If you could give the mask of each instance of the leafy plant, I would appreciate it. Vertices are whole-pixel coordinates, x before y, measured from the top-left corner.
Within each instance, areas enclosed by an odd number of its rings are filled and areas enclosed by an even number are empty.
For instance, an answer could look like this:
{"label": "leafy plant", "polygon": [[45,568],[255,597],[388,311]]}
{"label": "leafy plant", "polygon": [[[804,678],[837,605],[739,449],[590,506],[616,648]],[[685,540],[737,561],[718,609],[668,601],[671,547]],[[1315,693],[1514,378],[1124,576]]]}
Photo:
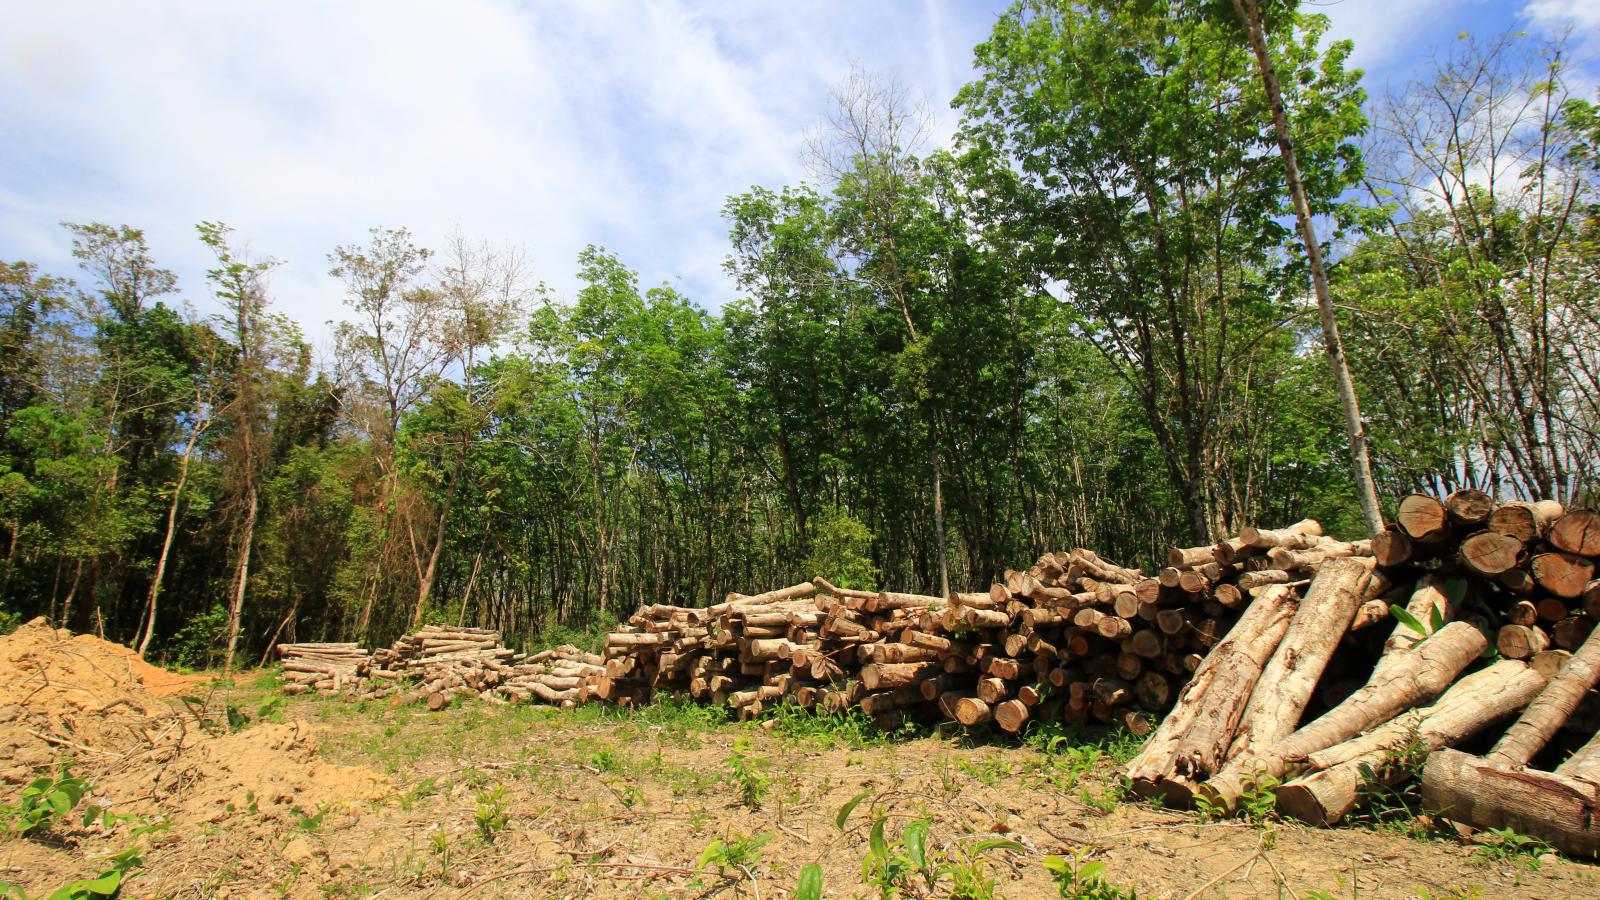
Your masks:
{"label": "leafy plant", "polygon": [[315,814],[307,813],[300,805],[291,806],[290,813],[295,817],[292,826],[296,829],[310,833],[317,833],[321,831],[323,821],[328,812],[328,808],[321,806]]}
{"label": "leafy plant", "polygon": [[72,774],[64,765],[58,777],[41,776],[23,788],[18,806],[8,811],[9,828],[18,835],[26,836],[40,830],[46,830],[65,818],[90,789],[87,781]]}
{"label": "leafy plant", "polygon": [[984,854],[997,850],[1023,851],[1022,845],[1008,839],[984,839],[964,845],[958,842],[948,852],[929,847],[930,821],[924,818],[913,821],[904,828],[898,841],[889,842],[885,833],[887,817],[876,811],[869,837],[869,852],[862,865],[862,881],[875,888],[880,898],[893,898],[914,887],[925,895],[932,895],[941,882],[949,879],[951,896],[965,900],[991,900],[995,895],[995,884],[985,865]]}
{"label": "leafy plant", "polygon": [[493,843],[496,837],[509,823],[505,791],[502,785],[497,784],[488,790],[479,790],[476,795],[477,804],[474,817],[475,826],[480,837],[486,844]]}
{"label": "leafy plant", "polygon": [[759,808],[770,786],[770,777],[760,771],[766,762],[752,757],[745,752],[750,749],[750,741],[744,737],[734,741],[733,751],[725,761],[731,781],[738,787],[742,804],[752,810]]}
{"label": "leafy plant", "polygon": [[[128,873],[144,865],[143,852],[137,847],[127,849],[108,857],[110,868],[91,878],[75,881],[44,895],[40,895],[40,900],[94,900],[118,897]],[[6,883],[0,883],[0,897],[15,898],[19,900],[29,900],[28,896],[20,887]]]}
{"label": "leafy plant", "polygon": [[1056,886],[1061,900],[1138,900],[1135,891],[1112,884],[1103,879],[1104,863],[1088,860],[1089,850],[1079,850],[1071,860],[1053,855],[1045,857],[1043,864]]}
{"label": "leafy plant", "polygon": [[1507,861],[1516,863],[1531,871],[1539,869],[1541,865],[1540,857],[1544,854],[1553,852],[1553,848],[1546,842],[1536,837],[1520,834],[1510,827],[1486,830],[1475,853],[1477,858],[1486,862],[1498,862]]}
{"label": "leafy plant", "polygon": [[759,861],[761,848],[776,836],[769,832],[753,836],[725,836],[714,840],[702,851],[696,866],[697,871],[703,871],[709,866],[716,866],[719,875],[726,876],[727,869],[739,869],[747,871]]}

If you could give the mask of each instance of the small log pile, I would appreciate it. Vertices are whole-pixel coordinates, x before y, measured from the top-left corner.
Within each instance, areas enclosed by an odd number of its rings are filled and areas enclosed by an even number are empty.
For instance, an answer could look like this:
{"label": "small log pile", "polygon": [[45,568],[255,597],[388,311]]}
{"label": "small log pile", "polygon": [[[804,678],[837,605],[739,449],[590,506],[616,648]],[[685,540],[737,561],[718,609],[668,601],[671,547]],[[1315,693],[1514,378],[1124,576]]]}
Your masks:
{"label": "small log pile", "polygon": [[[1547,502],[1498,502],[1480,491],[1464,490],[1441,499],[1417,494],[1401,500],[1396,522],[1370,541],[1372,557],[1327,558],[1302,595],[1263,590],[1198,669],[1127,774],[1136,790],[1178,806],[1199,800],[1214,811],[1234,811],[1253,789],[1271,787],[1280,812],[1318,825],[1336,823],[1353,809],[1367,778],[1400,781],[1425,759],[1424,805],[1452,819],[1481,827],[1513,826],[1573,853],[1600,853],[1600,739],[1594,738],[1595,685],[1600,681],[1600,637],[1593,636],[1600,603],[1595,569],[1600,552],[1600,515]],[[1551,773],[1526,768],[1565,726],[1589,742]],[[1448,748],[1492,738],[1516,719],[1483,758]]]}
{"label": "small log pile", "polygon": [[406,702],[426,703],[431,710],[443,709],[456,695],[475,696],[490,702],[540,702],[570,706],[587,699],[603,673],[603,658],[567,645],[529,655],[502,646],[500,632],[479,628],[426,626],[371,654],[353,643],[280,645],[286,693],[302,693],[308,690],[345,691],[366,698],[397,696]]}
{"label": "small log pile", "polygon": [[[1085,548],[1044,555],[1027,571],[1010,571],[986,592],[956,592],[947,597],[840,588],[822,578],[757,595],[733,594],[706,610],[659,605],[644,607],[606,641],[605,671],[595,696],[613,702],[637,705],[660,691],[731,706],[748,719],[786,700],[835,713],[856,706],[888,728],[910,717],[1019,732],[1032,721],[1113,722],[1146,735],[1221,638],[1256,597],[1291,598],[1327,560],[1371,555],[1370,542],[1343,543],[1323,536],[1319,524],[1308,519],[1281,530],[1251,529],[1216,546],[1172,549],[1167,566],[1152,576],[1108,562]],[[1363,585],[1362,601],[1377,600],[1385,580]]]}
{"label": "small log pile", "polygon": [[301,643],[278,645],[277,650],[283,669],[284,693],[297,694],[315,691],[338,692],[358,683],[365,676],[370,660],[369,652],[355,643]]}

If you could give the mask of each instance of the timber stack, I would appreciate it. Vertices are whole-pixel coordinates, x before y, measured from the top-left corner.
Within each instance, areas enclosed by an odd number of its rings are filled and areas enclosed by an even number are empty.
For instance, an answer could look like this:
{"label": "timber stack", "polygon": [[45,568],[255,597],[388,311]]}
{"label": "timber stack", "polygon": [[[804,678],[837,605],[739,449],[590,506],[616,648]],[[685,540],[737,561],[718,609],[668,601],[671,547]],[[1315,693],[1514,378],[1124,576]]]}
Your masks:
{"label": "timber stack", "polygon": [[[1010,571],[986,592],[955,592],[947,597],[841,588],[822,578],[757,595],[729,594],[721,604],[705,609],[655,605],[639,609],[626,628],[608,636],[598,698],[635,705],[662,691],[734,707],[741,718],[752,718],[783,701],[831,712],[857,707],[889,728],[911,717],[1019,732],[1032,721],[1112,722],[1146,735],[1203,663],[1207,654],[1257,597],[1292,597],[1327,560],[1369,556],[1371,542],[1343,542],[1324,537],[1318,523],[1307,519],[1282,530],[1252,529],[1214,546],[1172,549],[1166,566],[1152,576],[1111,563],[1086,549],[1047,554],[1026,571]],[[1364,585],[1363,601],[1377,601],[1384,582]]]}
{"label": "timber stack", "polygon": [[314,691],[337,692],[359,683],[366,676],[371,655],[356,643],[299,643],[279,645],[276,649],[283,668],[284,693],[296,694]]}
{"label": "timber stack", "polygon": [[[1398,783],[1422,768],[1422,798],[1427,811],[1475,827],[1514,827],[1574,854],[1600,854],[1600,738],[1595,738],[1595,686],[1600,680],[1600,636],[1594,635],[1600,600],[1595,570],[1600,553],[1600,515],[1547,502],[1498,502],[1483,492],[1463,489],[1442,500],[1419,494],[1401,500],[1396,522],[1371,540],[1372,556],[1327,560],[1303,592],[1264,591],[1234,624],[1181,691],[1173,708],[1126,771],[1136,790],[1179,806],[1200,800],[1212,811],[1237,811],[1244,797],[1268,787],[1280,812],[1322,826],[1350,814],[1370,780]],[[1551,772],[1530,767],[1557,761],[1582,744]]]}

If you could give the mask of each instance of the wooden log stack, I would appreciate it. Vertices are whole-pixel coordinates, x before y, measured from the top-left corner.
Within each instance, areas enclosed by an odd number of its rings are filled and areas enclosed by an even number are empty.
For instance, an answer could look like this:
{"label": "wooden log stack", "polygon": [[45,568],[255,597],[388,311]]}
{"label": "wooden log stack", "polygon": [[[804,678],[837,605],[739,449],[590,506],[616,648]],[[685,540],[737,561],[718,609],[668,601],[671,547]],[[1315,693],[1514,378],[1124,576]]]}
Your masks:
{"label": "wooden log stack", "polygon": [[369,652],[355,643],[301,643],[278,645],[277,652],[283,669],[284,693],[297,694],[312,691],[337,692],[356,684],[365,676],[370,660]]}
{"label": "wooden log stack", "polygon": [[[1600,738],[1595,738],[1595,686],[1600,680],[1600,637],[1592,636],[1600,609],[1600,517],[1588,510],[1565,510],[1553,502],[1496,501],[1482,492],[1465,489],[1442,499],[1416,494],[1400,500],[1396,522],[1366,543],[1370,558],[1324,541],[1286,537],[1265,554],[1270,561],[1322,562],[1302,596],[1277,591],[1291,580],[1275,577],[1206,659],[1127,773],[1136,790],[1180,805],[1201,797],[1211,810],[1232,811],[1254,789],[1271,787],[1280,812],[1317,824],[1335,823],[1354,809],[1366,779],[1403,780],[1425,759],[1422,789],[1426,809],[1478,827],[1515,826],[1572,853],[1600,853]],[[1549,772],[1530,768],[1543,752],[1547,763],[1587,738],[1587,743]],[[1488,743],[1499,739],[1483,757],[1449,748]],[[1225,558],[1236,546],[1226,541],[1215,549]]]}

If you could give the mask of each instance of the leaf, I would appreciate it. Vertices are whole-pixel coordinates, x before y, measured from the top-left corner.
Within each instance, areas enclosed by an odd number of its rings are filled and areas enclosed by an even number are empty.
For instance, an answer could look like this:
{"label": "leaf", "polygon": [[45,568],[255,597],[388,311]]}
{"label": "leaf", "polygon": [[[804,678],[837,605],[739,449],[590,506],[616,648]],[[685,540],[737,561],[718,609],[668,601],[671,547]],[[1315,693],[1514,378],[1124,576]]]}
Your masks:
{"label": "leaf", "polygon": [[704,870],[709,863],[725,855],[724,841],[719,838],[710,843],[702,852],[696,865],[696,871]]}
{"label": "leaf", "polygon": [[1430,624],[1432,633],[1436,633],[1442,629],[1446,624],[1443,611],[1439,605],[1435,604],[1430,607]]}
{"label": "leaf", "polygon": [[1079,881],[1085,881],[1096,880],[1105,867],[1103,862],[1095,861],[1084,863],[1078,870],[1077,877]]}
{"label": "leaf", "polygon": [[869,836],[869,846],[871,851],[874,855],[885,856],[888,851],[888,845],[884,833],[886,819],[878,818],[874,823]]}
{"label": "leaf", "polygon": [[796,888],[792,896],[794,900],[822,900],[823,874],[820,864],[812,863],[806,865],[801,869]]}
{"label": "leaf", "polygon": [[1055,873],[1065,873],[1071,871],[1071,866],[1063,857],[1056,855],[1046,856],[1042,861],[1042,864],[1046,870]]}
{"label": "leaf", "polygon": [[1422,637],[1426,637],[1429,633],[1420,621],[1406,609],[1396,604],[1390,604],[1391,613],[1395,619],[1414,631]]}
{"label": "leaf", "polygon": [[926,853],[926,840],[930,825],[929,821],[925,819],[919,819],[906,826],[902,834],[902,840],[906,849],[906,855],[918,870],[926,874],[928,867]]}
{"label": "leaf", "polygon": [[873,792],[869,789],[860,793],[853,798],[841,807],[836,817],[835,822],[837,828],[842,831],[849,816],[858,805]]}

